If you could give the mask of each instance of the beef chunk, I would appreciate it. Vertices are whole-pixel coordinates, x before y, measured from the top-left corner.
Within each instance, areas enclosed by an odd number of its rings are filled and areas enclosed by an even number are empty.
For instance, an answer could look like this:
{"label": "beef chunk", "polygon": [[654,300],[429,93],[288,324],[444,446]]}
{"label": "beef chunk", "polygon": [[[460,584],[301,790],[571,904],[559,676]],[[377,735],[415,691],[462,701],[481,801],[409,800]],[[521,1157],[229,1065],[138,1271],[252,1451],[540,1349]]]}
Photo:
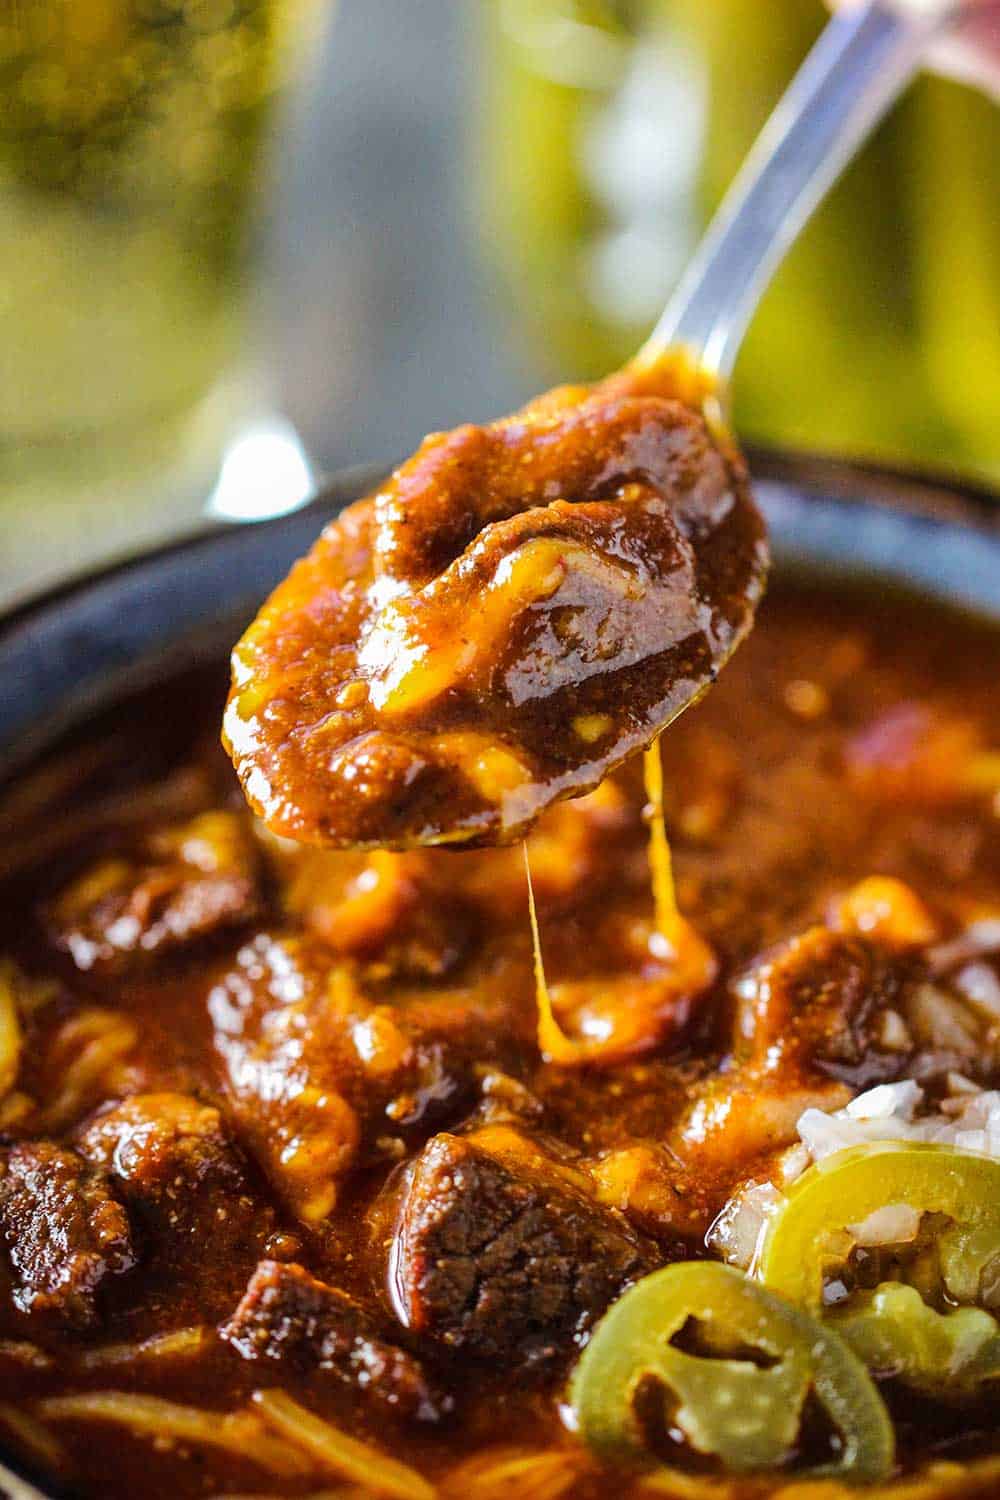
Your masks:
{"label": "beef chunk", "polygon": [[399,1415],[433,1420],[439,1413],[440,1404],[432,1395],[419,1363],[403,1350],[381,1337],[368,1313],[344,1293],[312,1277],[301,1265],[264,1260],[259,1264],[237,1308],[219,1332],[248,1361],[266,1358],[285,1361],[302,1372],[321,1370],[370,1394],[377,1403]]}
{"label": "beef chunk", "polygon": [[399,1159],[414,1131],[425,1135],[469,1111],[480,1065],[503,1057],[519,1041],[531,1046],[534,1039],[534,1006],[521,1006],[520,1018],[500,986],[459,991],[417,987],[380,1004],[377,984],[361,981],[356,966],[332,957],[329,948],[311,938],[260,934],[238,952],[235,965],[209,993],[208,1006],[225,1089],[242,1137],[288,1208],[307,1224],[318,1225],[334,1211],[345,1179],[357,1167]]}
{"label": "beef chunk", "polygon": [[871,942],[816,925],[759,956],[731,985],[734,1002],[733,1067],[709,1075],[690,1091],[690,1105],[678,1128],[675,1147],[708,1213],[715,1213],[735,1179],[754,1159],[787,1148],[797,1140],[797,1121],[807,1108],[837,1110],[856,1092],[899,1076],[911,1064],[912,1048],[897,1008],[904,1002],[910,977],[907,961]]}
{"label": "beef chunk", "polygon": [[14,1280],[13,1301],[20,1311],[83,1329],[96,1321],[96,1295],[104,1278],[125,1272],[135,1263],[129,1221],[124,1207],[114,1198],[107,1175],[91,1169],[75,1152],[45,1140],[17,1144],[0,1154],[0,1235],[5,1243]]}
{"label": "beef chunk", "polygon": [[782,1073],[783,1078],[804,1080],[816,1075],[835,1078],[860,1089],[898,1074],[905,1060],[905,1052],[882,1046],[885,1012],[894,1010],[905,994],[906,971],[893,956],[858,938],[815,926],[761,957],[733,986],[737,1000],[735,1051],[737,1059],[759,1072]]}
{"label": "beef chunk", "polygon": [[257,1255],[263,1238],[273,1227],[273,1212],[256,1197],[248,1180],[246,1163],[230,1140],[218,1109],[180,1093],[154,1093],[133,1096],[92,1120],[79,1135],[79,1149],[90,1161],[108,1167],[147,1242],[148,1257],[165,1266],[182,1266],[189,1281],[225,1281],[218,1268],[229,1269],[234,1256]]}
{"label": "beef chunk", "polygon": [[489,1357],[543,1359],[554,1354],[561,1340],[590,1326],[628,1281],[653,1268],[656,1255],[614,1211],[599,1206],[556,1175],[525,1164],[523,1171],[490,1155],[466,1139],[443,1133],[430,1140],[412,1169],[400,1213],[391,1291],[405,1325],[446,1345]]}
{"label": "beef chunk", "polygon": [[630,367],[589,390],[565,388],[494,424],[432,435],[377,493],[340,514],[269,600],[234,651],[234,685],[225,716],[224,738],[250,803],[274,832],[305,843],[350,847],[512,842],[555,800],[591,790],[707,687],[751,623],[766,567],[766,543],[740,458],[717,440],[692,408],[663,396],[677,384],[652,364]]}
{"label": "beef chunk", "polygon": [[161,829],[147,835],[133,856],[104,859],[63,891],[46,914],[55,943],[68,952],[80,970],[115,971],[134,966],[153,954],[184,947],[219,930],[244,923],[259,915],[262,909],[256,849],[242,819],[234,813],[213,810],[186,823]]}
{"label": "beef chunk", "polygon": [[[250,1150],[291,1211],[310,1224],[322,1221],[335,1205],[340,1182],[356,1161],[361,1139],[360,1116],[348,1094],[358,1072],[350,1011],[354,991],[349,977],[331,964],[329,953],[317,953],[310,944],[290,939],[283,941],[261,934],[239,952],[235,966],[209,994],[208,1005],[230,1105]],[[378,1108],[374,1086],[362,1103]],[[395,1060],[389,1054],[383,1071],[391,1076]]]}

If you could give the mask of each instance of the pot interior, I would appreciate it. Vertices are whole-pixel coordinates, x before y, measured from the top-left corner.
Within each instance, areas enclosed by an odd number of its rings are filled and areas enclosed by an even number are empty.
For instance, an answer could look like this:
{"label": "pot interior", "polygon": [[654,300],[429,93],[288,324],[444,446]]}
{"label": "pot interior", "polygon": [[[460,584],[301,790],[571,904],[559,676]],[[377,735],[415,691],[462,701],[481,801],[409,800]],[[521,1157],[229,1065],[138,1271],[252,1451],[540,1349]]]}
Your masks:
{"label": "pot interior", "polygon": [[[371,488],[381,475],[376,469],[335,479],[311,505],[291,516],[253,526],[213,530],[73,584],[17,611],[0,628],[0,680],[4,685],[4,712],[0,728],[0,779],[12,774],[57,739],[131,692],[173,676],[186,667],[223,658],[264,597],[342,506]],[[755,488],[769,525],[776,568],[921,593],[972,613],[1000,619],[1000,506],[992,513],[982,498],[945,491],[929,484],[836,465],[812,465],[765,464]]]}
{"label": "pot interior", "polygon": [[[377,478],[371,474],[338,482],[299,514],[259,526],[215,531],[110,570],[19,611],[0,627],[0,671],[6,705],[0,730],[0,775],[11,776],[68,732],[89,728],[124,700],[168,680],[202,681],[213,696],[225,687],[225,653],[264,597],[330,517]],[[834,470],[833,478],[763,475],[756,489],[769,523],[777,573],[918,596],[1000,622],[1000,527],[986,509],[971,499],[882,478],[874,498],[852,471]],[[18,1500],[45,1500],[40,1491],[0,1465],[0,1486]],[[183,735],[190,717],[177,702],[177,733]]]}

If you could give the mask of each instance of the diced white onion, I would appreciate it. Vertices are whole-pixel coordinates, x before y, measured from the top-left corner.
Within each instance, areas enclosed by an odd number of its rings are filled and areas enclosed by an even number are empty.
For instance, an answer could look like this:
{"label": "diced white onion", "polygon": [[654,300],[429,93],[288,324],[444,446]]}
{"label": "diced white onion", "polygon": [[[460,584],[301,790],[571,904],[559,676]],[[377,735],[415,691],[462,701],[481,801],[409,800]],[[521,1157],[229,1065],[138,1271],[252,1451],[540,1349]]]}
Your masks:
{"label": "diced white onion", "polygon": [[755,1265],[769,1219],[785,1200],[782,1193],[769,1181],[748,1183],[730,1199],[711,1227],[706,1238],[707,1247],[730,1264],[749,1271]]}
{"label": "diced white onion", "polygon": [[881,1015],[879,1025],[879,1044],[885,1051],[907,1052],[913,1046],[911,1034],[899,1012],[888,1007]]}
{"label": "diced white onion", "polygon": [[844,1109],[830,1114],[814,1108],[806,1111],[797,1123],[800,1136],[813,1161],[850,1146],[881,1140],[920,1141],[954,1146],[1000,1157],[1000,1092],[980,1090],[962,1075],[954,1075],[959,1090],[943,1102],[939,1112],[921,1113],[925,1093],[913,1080],[875,1087],[851,1101]]}
{"label": "diced white onion", "polygon": [[[925,1091],[913,1080],[880,1085],[854,1098],[845,1108],[830,1112],[811,1106],[797,1120],[801,1144],[788,1149],[777,1162],[776,1180],[787,1187],[812,1163],[850,1147],[881,1142],[910,1141],[947,1145],[1000,1158],[1000,1091],[981,1089],[962,1073],[951,1073],[947,1079],[951,1092],[934,1111],[925,1110]],[[752,1272],[758,1261],[768,1223],[786,1199],[774,1181],[746,1183],[735,1192],[714,1222],[707,1239],[708,1247],[725,1260]],[[918,1233],[920,1215],[907,1204],[885,1204],[859,1223],[847,1227],[860,1246],[909,1243]]]}
{"label": "diced white onion", "polygon": [[939,974],[946,972],[965,960],[1000,952],[1000,918],[983,918],[972,923],[957,937],[928,949],[927,957],[934,971]]}
{"label": "diced white onion", "polygon": [[1000,980],[994,967],[983,961],[967,963],[955,976],[953,982],[956,989],[976,1008],[987,1013],[992,1019],[1000,1019]]}
{"label": "diced white onion", "polygon": [[848,1226],[849,1231],[858,1245],[868,1247],[890,1244],[902,1244],[914,1240],[919,1232],[921,1215],[917,1210],[904,1203],[886,1204],[870,1213],[862,1222]]}
{"label": "diced white onion", "polygon": [[852,1099],[841,1113],[854,1120],[883,1120],[898,1116],[908,1122],[912,1120],[916,1110],[923,1098],[923,1090],[912,1080],[908,1079],[900,1082],[881,1084]]}

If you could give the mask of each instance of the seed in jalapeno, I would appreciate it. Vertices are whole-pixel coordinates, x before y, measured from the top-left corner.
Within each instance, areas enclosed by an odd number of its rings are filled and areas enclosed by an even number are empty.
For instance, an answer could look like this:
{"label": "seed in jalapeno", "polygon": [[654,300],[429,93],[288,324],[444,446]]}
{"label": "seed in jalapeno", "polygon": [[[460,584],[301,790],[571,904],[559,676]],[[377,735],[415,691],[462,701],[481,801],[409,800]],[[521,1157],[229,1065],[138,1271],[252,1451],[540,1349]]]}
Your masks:
{"label": "seed in jalapeno", "polygon": [[[695,1452],[716,1458],[735,1472],[768,1469],[787,1463],[794,1455],[807,1398],[814,1395],[839,1437],[839,1456],[833,1463],[810,1470],[856,1483],[885,1478],[894,1464],[894,1433],[887,1411],[866,1369],[837,1334],[735,1269],[708,1261],[673,1264],[644,1278],[621,1297],[599,1323],[572,1376],[568,1398],[583,1439],[601,1458],[647,1464],[655,1463],[636,1405],[650,1381],[662,1388],[665,1415]],[[672,1342],[694,1319],[705,1354],[688,1352]]]}
{"label": "seed in jalapeno", "polygon": [[944,1290],[953,1301],[970,1305],[982,1300],[1000,1262],[1000,1161],[950,1147],[919,1143],[882,1143],[852,1147],[827,1157],[807,1170],[789,1189],[787,1200],[768,1227],[760,1259],[759,1278],[764,1285],[814,1312],[822,1305],[825,1272],[847,1261],[855,1240],[850,1228],[890,1205],[904,1205],[922,1214],[944,1215],[948,1222],[936,1241]]}

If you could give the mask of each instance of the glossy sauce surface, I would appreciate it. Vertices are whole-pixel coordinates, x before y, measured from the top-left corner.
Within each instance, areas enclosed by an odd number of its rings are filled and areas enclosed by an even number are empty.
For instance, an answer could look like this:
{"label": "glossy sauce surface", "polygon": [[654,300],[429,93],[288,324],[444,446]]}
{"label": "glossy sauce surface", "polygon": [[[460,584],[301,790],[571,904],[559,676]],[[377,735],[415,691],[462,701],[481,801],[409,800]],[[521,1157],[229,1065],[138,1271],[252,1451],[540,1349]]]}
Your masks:
{"label": "glossy sauce surface", "polygon": [[[1000,704],[993,692],[999,636],[924,604],[777,581],[737,662],[663,740],[664,796],[681,908],[712,950],[718,975],[708,988],[666,1009],[636,1007],[658,975],[640,774],[632,764],[587,798],[554,806],[528,840],[552,1003],[567,1035],[628,1036],[628,1046],[568,1065],[541,1058],[523,861],[520,849],[354,853],[291,846],[253,820],[213,739],[224,673],[147,698],[4,799],[0,946],[21,1036],[2,1100],[0,1422],[7,1444],[91,1497],[338,1494],[343,1477],[260,1421],[252,1393],[274,1388],[413,1471],[442,1495],[508,1495],[512,1463],[522,1497],[648,1494],[641,1479],[596,1464],[560,1420],[563,1383],[590,1326],[622,1287],[663,1262],[705,1254],[704,1236],[734,1187],[767,1169],[808,1103],[832,1108],[873,1082],[955,1067],[983,1085],[1000,1081],[997,1029],[963,999],[940,953],[1000,911]],[[997,1411],[990,1402],[951,1408],[892,1389],[902,1469],[991,1451]],[[844,897],[873,875],[904,882],[914,898],[904,932],[850,915],[871,907]],[[941,1037],[920,1033],[923,989],[931,980],[964,1018],[944,1059]],[[71,1400],[110,1392],[175,1402],[141,1431],[142,1406],[96,1416]],[[216,1438],[177,1426],[176,1405],[210,1412]],[[782,1483],[742,1479],[716,1492],[743,1500]],[[976,960],[1000,980],[997,954]]]}
{"label": "glossy sauce surface", "polygon": [[432,435],[374,496],[347,509],[271,597],[233,653],[233,688],[225,720],[225,737],[248,799],[273,830],[302,841],[341,846],[511,842],[554,800],[591,789],[707,688],[748,629],[763,586],[767,549],[742,460],[727,438],[713,435],[700,415],[672,397],[678,374],[668,367],[627,371],[594,386],[555,390],[504,421]]}

